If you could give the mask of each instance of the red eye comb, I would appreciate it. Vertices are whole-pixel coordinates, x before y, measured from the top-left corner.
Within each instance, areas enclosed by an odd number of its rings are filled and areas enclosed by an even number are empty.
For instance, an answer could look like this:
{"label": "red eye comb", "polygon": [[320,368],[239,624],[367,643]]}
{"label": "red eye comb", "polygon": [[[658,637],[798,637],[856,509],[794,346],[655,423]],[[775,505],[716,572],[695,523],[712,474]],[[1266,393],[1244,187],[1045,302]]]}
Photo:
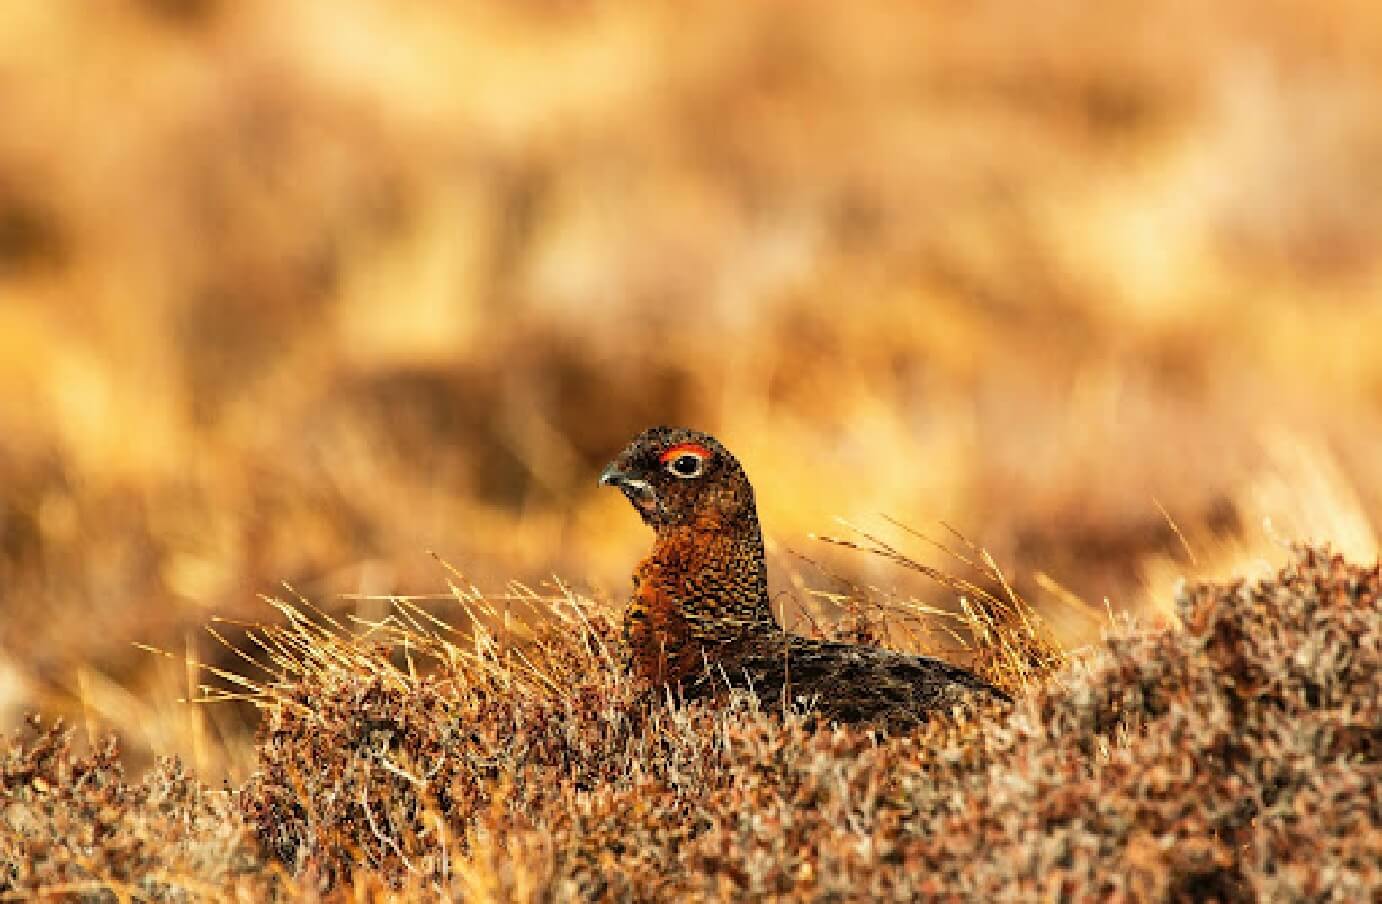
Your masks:
{"label": "red eye comb", "polygon": [[659,455],[659,463],[665,463],[674,458],[684,454],[690,454],[702,459],[710,458],[712,453],[703,446],[696,443],[682,443],[671,447]]}

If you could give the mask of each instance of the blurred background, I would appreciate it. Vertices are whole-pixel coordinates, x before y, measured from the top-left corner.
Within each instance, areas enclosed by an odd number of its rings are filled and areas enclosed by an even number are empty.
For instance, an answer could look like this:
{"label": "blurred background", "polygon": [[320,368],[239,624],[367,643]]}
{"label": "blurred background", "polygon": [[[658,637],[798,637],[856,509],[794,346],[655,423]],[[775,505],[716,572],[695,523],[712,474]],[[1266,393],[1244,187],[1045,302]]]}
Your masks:
{"label": "blurred background", "polygon": [[[619,495],[594,486],[600,467],[645,425],[674,422],[710,429],[741,457],[757,485],[778,585],[803,609],[840,580],[943,604],[947,595],[880,561],[813,541],[811,533],[848,533],[837,517],[882,534],[927,562],[945,559],[880,518],[886,514],[937,538],[945,521],[987,549],[1071,645],[1091,638],[1110,609],[1156,618],[1178,577],[1267,567],[1288,539],[1328,539],[1354,555],[1373,556],[1382,482],[1382,7],[1371,0],[967,3],[515,2],[453,4],[370,0],[26,0],[0,4],[0,727],[35,707],[122,730],[130,754],[181,752],[208,774],[243,774],[250,714],[230,707],[188,707],[183,653],[232,662],[202,630],[211,618],[268,619],[282,580],[333,612],[379,617],[382,604],[340,595],[445,591],[433,550],[485,590],[560,578],[617,604],[650,538]],[[168,660],[134,648],[135,640],[177,653]]]}

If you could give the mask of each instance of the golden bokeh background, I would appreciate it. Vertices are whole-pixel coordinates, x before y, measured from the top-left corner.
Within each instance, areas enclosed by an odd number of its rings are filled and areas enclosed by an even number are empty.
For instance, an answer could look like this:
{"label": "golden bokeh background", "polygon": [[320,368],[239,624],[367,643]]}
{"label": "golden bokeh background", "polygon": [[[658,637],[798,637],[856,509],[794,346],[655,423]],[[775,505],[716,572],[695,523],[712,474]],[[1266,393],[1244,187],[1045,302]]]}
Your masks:
{"label": "golden bokeh background", "polygon": [[1152,614],[1178,576],[1261,566],[1289,539],[1329,539],[1354,555],[1374,556],[1382,472],[1382,11],[1375,2],[956,3],[510,2],[454,4],[371,0],[19,0],[0,8],[0,724],[36,705],[121,729],[132,752],[189,752],[203,769],[244,768],[245,713],[177,705],[187,673],[133,642],[228,662],[202,628],[213,618],[272,618],[259,596],[288,583],[330,611],[378,618],[380,604],[341,595],[445,591],[434,551],[484,588],[560,578],[616,602],[648,537],[617,494],[595,488],[599,468],[640,428],[665,421],[709,428],[740,455],[757,487],[779,586],[805,608],[840,575],[887,593],[945,596],[874,560],[822,546],[810,533],[847,533],[837,517],[945,560],[879,517],[887,514],[936,537],[947,522],[990,551],[1071,644],[1090,636],[1108,609]]}

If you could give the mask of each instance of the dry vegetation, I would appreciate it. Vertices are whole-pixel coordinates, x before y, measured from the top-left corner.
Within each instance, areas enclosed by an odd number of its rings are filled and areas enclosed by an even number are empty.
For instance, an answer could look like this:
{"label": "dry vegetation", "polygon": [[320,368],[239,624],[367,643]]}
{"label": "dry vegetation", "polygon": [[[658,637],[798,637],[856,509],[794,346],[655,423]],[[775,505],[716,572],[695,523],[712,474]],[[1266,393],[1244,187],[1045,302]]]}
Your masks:
{"label": "dry vegetation", "polygon": [[403,603],[387,621],[356,633],[283,603],[286,622],[256,635],[267,678],[227,677],[236,693],[252,692],[264,710],[255,777],[238,791],[211,792],[166,763],[137,784],[127,784],[110,747],[79,759],[58,726],[10,741],[4,756],[0,892],[109,890],[152,898],[402,894],[408,898],[656,900],[780,896],[837,899],[1359,901],[1377,892],[1382,872],[1382,571],[1303,549],[1274,581],[1190,588],[1176,600],[1182,631],[1121,627],[1007,704],[892,739],[846,728],[808,727],[801,710],[745,696],[721,708],[651,706],[610,664],[614,631],[599,610],[575,595],[534,601],[523,653],[484,629],[465,640]]}
{"label": "dry vegetation", "polygon": [[[1328,543],[1355,564],[1376,561],[1382,473],[1382,7],[1371,0],[834,4],[511,2],[444,4],[336,0],[23,0],[0,4],[0,724],[5,733],[0,889],[246,897],[352,887],[501,896],[859,890],[1030,895],[1122,881],[1129,897],[1346,898],[1376,879],[1376,736],[1357,729],[1376,693],[1377,605],[1367,574],[1315,563],[1270,584],[1290,541]],[[1025,689],[1013,715],[887,742],[767,719],[753,710],[647,712],[604,659],[609,617],[647,536],[593,475],[632,434],[654,422],[688,423],[717,433],[743,459],[759,493],[777,597],[797,630],[862,635],[971,662]],[[436,588],[433,550],[466,573],[456,592],[394,608],[387,596]],[[975,540],[960,563],[909,534],[944,521]],[[1047,633],[1017,643],[1012,617],[985,623],[1017,597],[1030,601]],[[252,633],[274,591],[293,601],[278,628]],[[192,706],[211,674],[221,703]],[[1181,592],[1183,577],[1236,590]],[[873,555],[808,538],[830,532]]]}

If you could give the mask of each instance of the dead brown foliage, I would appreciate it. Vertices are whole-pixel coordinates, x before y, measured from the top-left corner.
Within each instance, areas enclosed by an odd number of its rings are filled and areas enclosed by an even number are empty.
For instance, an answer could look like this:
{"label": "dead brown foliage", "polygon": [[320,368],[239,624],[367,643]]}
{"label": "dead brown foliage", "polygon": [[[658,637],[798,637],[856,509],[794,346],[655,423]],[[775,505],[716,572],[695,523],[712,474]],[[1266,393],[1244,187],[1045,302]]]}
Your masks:
{"label": "dead brown foliage", "polygon": [[177,875],[228,897],[254,861],[239,833],[254,833],[258,855],[287,871],[275,893],[491,899],[845,898],[1296,901],[1363,900],[1382,878],[1382,710],[1382,574],[1324,551],[1304,549],[1273,580],[1192,587],[1177,599],[1183,630],[1144,630],[1125,622],[1032,687],[1016,706],[938,722],[905,737],[817,726],[744,696],[719,708],[652,705],[607,662],[610,627],[595,609],[570,594],[546,602],[553,619],[514,647],[485,630],[464,641],[405,609],[361,638],[289,607],[289,623],[262,634],[272,678],[254,684],[267,716],[258,742],[259,772],[238,794],[244,829],[225,802],[165,767],[137,786],[126,786],[108,752],[76,760],[56,730],[9,747],[5,761],[7,846],[1,849],[7,891],[73,882],[161,890],[151,875]]}
{"label": "dead brown foliage", "polygon": [[137,782],[126,777],[115,738],[107,738],[95,749],[83,754],[74,743],[74,732],[59,721],[48,724],[32,716],[25,728],[0,745],[0,900],[22,900],[40,896],[50,899],[187,901],[263,894],[273,872],[258,855],[252,837],[241,827],[230,790],[212,790],[187,775],[177,760],[163,760]]}
{"label": "dead brown foliage", "polygon": [[673,713],[656,724],[655,742],[629,747],[616,781],[590,782],[591,761],[603,762],[609,736],[638,730],[634,721],[611,724],[600,706],[537,730],[584,739],[552,760],[524,756],[521,772],[545,774],[539,807],[524,783],[509,784],[479,818],[469,869],[508,892],[645,899],[690,896],[1066,898],[1124,896],[1133,900],[1357,900],[1378,883],[1382,812],[1378,753],[1382,738],[1382,608],[1378,568],[1357,568],[1325,553],[1305,552],[1273,582],[1194,587],[1177,601],[1186,630],[1144,632],[1125,627],[1037,690],[1010,715],[989,714],[975,722],[937,724],[917,736],[884,740],[846,729],[812,732],[747,708]]}

